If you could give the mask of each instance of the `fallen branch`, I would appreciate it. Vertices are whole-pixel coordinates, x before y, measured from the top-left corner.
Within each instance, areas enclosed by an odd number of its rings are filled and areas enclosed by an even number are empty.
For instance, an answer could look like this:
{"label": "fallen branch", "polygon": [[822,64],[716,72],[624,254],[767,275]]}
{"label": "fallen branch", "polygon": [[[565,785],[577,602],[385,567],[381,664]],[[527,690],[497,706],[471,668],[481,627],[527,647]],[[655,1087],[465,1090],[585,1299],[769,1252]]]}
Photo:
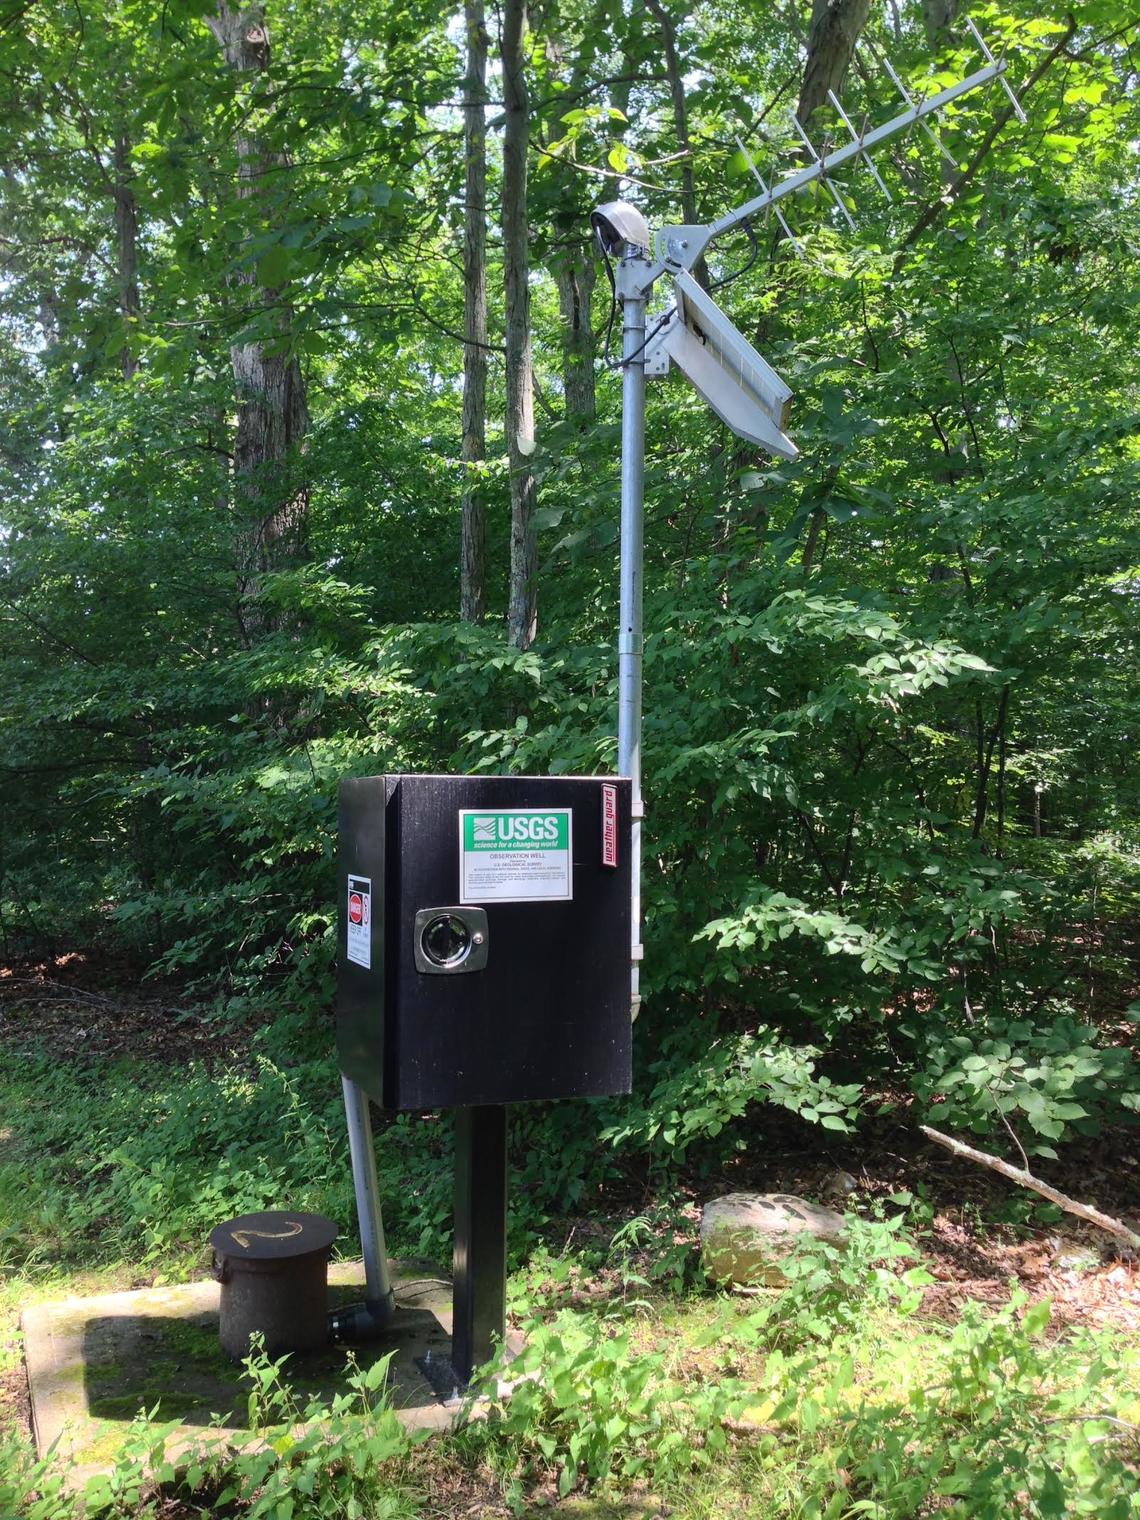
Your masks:
{"label": "fallen branch", "polygon": [[1043,1196],[1065,1211],[1090,1223],[1125,1243],[1134,1250],[1140,1252],[1140,1236],[1121,1221],[1073,1199],[1028,1172],[988,1153],[979,1150],[923,1124],[920,1129],[930,1139],[958,1156],[965,1157],[1001,1174],[1020,1185]]}
{"label": "fallen branch", "polygon": [[[90,1001],[106,1007],[111,1007],[111,1000],[103,995],[43,978],[25,978],[5,977],[0,980],[0,996],[8,989],[19,987],[28,987],[42,993],[44,998]],[[35,998],[22,997],[19,1001],[28,1002],[36,1001]]]}

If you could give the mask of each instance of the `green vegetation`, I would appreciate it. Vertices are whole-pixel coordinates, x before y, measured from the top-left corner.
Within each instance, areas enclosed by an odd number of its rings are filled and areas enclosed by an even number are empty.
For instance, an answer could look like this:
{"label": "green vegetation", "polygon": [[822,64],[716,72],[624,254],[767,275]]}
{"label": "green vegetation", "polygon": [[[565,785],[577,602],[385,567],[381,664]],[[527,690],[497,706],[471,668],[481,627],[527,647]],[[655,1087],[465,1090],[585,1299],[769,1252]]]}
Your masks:
{"label": "green vegetation", "polygon": [[[518,1192],[511,1308],[527,1344],[509,1372],[515,1389],[454,1434],[419,1447],[384,1404],[385,1359],[346,1373],[332,1398],[304,1391],[309,1375],[254,1356],[244,1378],[248,1436],[223,1446],[205,1430],[197,1454],[171,1442],[178,1397],[102,1398],[94,1458],[114,1465],[86,1490],[87,1515],[184,1520],[202,1512],[231,1517],[323,1517],[435,1517],[449,1512],[444,1501],[535,1517],[552,1503],[571,1515],[676,1515],[682,1517],[874,1516],[894,1520],[933,1511],[967,1518],[1090,1515],[1118,1520],[1138,1514],[1136,1433],[1140,1423],[1140,1348],[1116,1330],[1053,1329],[1047,1303],[1016,1291],[999,1311],[969,1305],[951,1326],[920,1315],[930,1277],[898,1206],[882,1211],[855,1200],[844,1249],[820,1243],[788,1260],[786,1287],[743,1298],[710,1289],[695,1268],[690,1224],[662,1206],[558,1251],[537,1243],[549,1206]],[[17,1366],[14,1310],[29,1299],[124,1285],[124,1263],[151,1255],[150,1279],[202,1273],[204,1230],[223,1213],[242,1210],[258,1154],[277,1158],[286,1195],[349,1218],[348,1169],[334,1131],[328,1149],[303,1143],[308,1125],[320,1131],[336,1091],[327,1069],[252,1060],[241,1083],[228,1066],[174,1073],[152,1064],[39,1064],[22,1057],[0,1071],[0,1100],[9,1123],[0,1171],[0,1212],[7,1252],[2,1373]],[[0,1513],[28,1520],[74,1520],[77,1502],[14,1430],[0,1446]],[[380,1137],[386,1195],[394,1202],[424,1184],[420,1157],[393,1126]],[[214,1368],[217,1347],[194,1325],[173,1329],[187,1374]],[[201,1191],[172,1184],[173,1172],[156,1166],[164,1129]],[[427,1227],[421,1215],[392,1208],[395,1250],[414,1247]],[[110,1162],[85,1130],[97,1094],[104,1104],[99,1137]],[[310,1092],[304,1106],[268,1102],[283,1085]],[[156,1122],[132,1128],[130,1098]],[[259,1126],[229,1125],[242,1110],[258,1114]],[[922,1225],[921,1200],[910,1200],[909,1218]],[[203,1198],[221,1212],[204,1221]]]}
{"label": "green vegetation", "polygon": [[[1023,128],[997,88],[960,101],[939,127],[953,167],[918,133],[879,156],[889,203],[855,164],[834,189],[859,212],[852,230],[826,195],[786,198],[787,229],[760,223],[711,249],[706,275],[726,313],[790,382],[798,460],[778,463],[733,437],[675,377],[650,386],[646,428],[644,1002],[629,1099],[525,1107],[512,1116],[512,1293],[541,1379],[433,1453],[405,1448],[365,1367],[327,1434],[171,1474],[145,1422],[93,1506],[110,1515],[431,1515],[471,1505],[562,1503],[572,1513],[865,1517],[1135,1515],[1135,1366],[1130,1345],[1049,1325],[1038,1303],[964,1312],[950,1329],[922,1317],[904,1232],[932,1229],[942,1201],[910,1169],[914,1125],[930,1120],[1130,1214],[1140,1197],[1088,1158],[1124,1154],[1140,1115],[1140,852],[1137,673],[1140,669],[1139,24],[1116,0],[782,4],[722,0],[509,0],[441,8],[421,0],[14,0],[0,19],[0,1045],[0,1309],[7,1330],[27,1296],[192,1276],[214,1222],[283,1200],[349,1221],[352,1201],[331,1037],[335,796],[342,777],[390,771],[597,773],[614,768],[619,422],[610,292],[589,245],[590,208],[621,193],[654,227],[714,218],[753,192],[747,157],[774,176],[800,161],[793,109],[818,143],[846,135],[823,86],[834,81],[853,122],[883,123],[898,106],[882,54],[916,95],[963,77],[977,62],[965,12],[1006,55],[1029,120]],[[692,1205],[714,1189],[777,1176],[771,1131],[801,1150],[879,1144],[889,1123],[902,1170],[874,1181],[851,1254],[800,1263],[781,1296],[737,1302],[710,1293],[694,1266]],[[376,1136],[394,1250],[445,1262],[450,1234],[450,1124],[431,1114],[393,1118]],[[19,1434],[0,1455],[0,1519],[56,1520],[73,1501],[24,1462]],[[250,1370],[268,1425],[308,1409],[260,1362]],[[1040,1224],[1040,1205],[1006,1198],[1006,1222]],[[19,1380],[15,1333],[0,1352],[3,1388]]]}
{"label": "green vegetation", "polygon": [[[235,1009],[270,1005],[320,1027],[332,989],[331,854],[338,780],[378,770],[601,771],[614,765],[618,382],[593,362],[606,313],[600,286],[574,352],[562,299],[568,262],[586,263],[589,207],[617,187],[572,166],[645,167],[639,196],[654,226],[687,217],[672,170],[680,125],[660,60],[694,84],[684,110],[694,196],[712,216],[746,194],[745,161],[723,146],[738,129],[763,158],[792,132],[783,101],[803,66],[787,16],[719,0],[695,10],[662,54],[665,17],[568,2],[532,16],[529,221],[533,229],[530,327],[540,397],[534,447],[537,637],[503,640],[510,574],[498,248],[491,249],[486,459],[462,465],[462,211],[461,30],[430,7],[311,8],[268,19],[269,52],[232,69],[197,0],[115,7],[74,45],[71,0],[43,0],[5,40],[14,109],[0,137],[12,173],[0,185],[2,367],[0,725],[6,820],[0,863],[0,950],[9,955],[97,945]],[[885,1085],[927,1114],[1039,1156],[1136,1115],[1140,1073],[1130,1046],[1140,865],[1134,749],[1140,559],[1135,158],[1129,27],[1109,0],[1067,10],[1012,3],[977,14],[1027,89],[1024,131],[995,90],[947,115],[947,150],[970,169],[946,195],[938,157],[918,135],[886,157],[890,206],[859,178],[854,234],[815,196],[786,207],[798,244],[757,233],[754,263],[717,298],[793,384],[799,460],[776,464],[733,442],[698,399],[672,381],[650,387],[647,437],[645,1013],[637,1032],[638,1103],[598,1121],[620,1149],[726,1135],[755,1103],[777,1101],[837,1132]],[[969,34],[938,29],[935,4],[889,17],[843,2],[911,79],[942,82],[969,64]],[[482,621],[457,622],[461,498],[477,487],[487,514]],[[295,394],[282,438],[242,376],[277,365]],[[848,114],[883,120],[895,100],[886,74],[848,71]],[[711,255],[713,276],[730,276],[747,258],[743,235]],[[246,196],[237,179],[254,149],[276,167]],[[492,131],[484,199],[504,190]]]}
{"label": "green vegetation", "polygon": [[[419,1451],[384,1401],[385,1361],[346,1378],[344,1391],[326,1405],[292,1393],[281,1365],[254,1355],[246,1365],[251,1435],[223,1445],[207,1433],[193,1450],[169,1446],[175,1427],[141,1420],[118,1432],[115,1467],[86,1487],[87,1514],[112,1517],[217,1515],[415,1517],[438,1514],[435,1489],[474,1493],[499,1512],[535,1516],[563,1496],[566,1514],[674,1514],[682,1517],[877,1516],[884,1520],[935,1512],[973,1519],[1086,1515],[1122,1520],[1137,1514],[1136,1430],[1140,1407],[1140,1353],[1113,1333],[1051,1334],[1047,1302],[1029,1305],[1020,1293],[997,1314],[969,1307],[955,1328],[914,1321],[922,1270],[891,1271],[891,1260],[911,1254],[894,1231],[872,1223],[856,1229],[851,1255],[840,1265],[817,1250],[792,1260],[787,1288],[744,1301],[702,1291],[647,1301],[618,1293],[582,1312],[548,1307],[527,1323],[528,1347],[511,1369],[515,1390],[458,1431]],[[76,1502],[12,1440],[0,1471],[0,1504],[29,1520],[71,1520]]]}

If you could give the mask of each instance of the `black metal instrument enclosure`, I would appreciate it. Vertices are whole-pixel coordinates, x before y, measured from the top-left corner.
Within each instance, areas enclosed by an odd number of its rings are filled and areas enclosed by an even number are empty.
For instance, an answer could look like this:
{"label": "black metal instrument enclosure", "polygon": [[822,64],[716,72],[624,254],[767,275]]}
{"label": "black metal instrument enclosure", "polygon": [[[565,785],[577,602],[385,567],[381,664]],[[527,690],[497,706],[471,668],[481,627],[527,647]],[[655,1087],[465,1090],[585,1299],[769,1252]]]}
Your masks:
{"label": "black metal instrument enclosure", "polygon": [[337,1046],[340,1069],[382,1107],[405,1111],[628,1093],[631,1085],[631,791],[629,779],[396,775],[350,779],[341,784],[339,813]]}

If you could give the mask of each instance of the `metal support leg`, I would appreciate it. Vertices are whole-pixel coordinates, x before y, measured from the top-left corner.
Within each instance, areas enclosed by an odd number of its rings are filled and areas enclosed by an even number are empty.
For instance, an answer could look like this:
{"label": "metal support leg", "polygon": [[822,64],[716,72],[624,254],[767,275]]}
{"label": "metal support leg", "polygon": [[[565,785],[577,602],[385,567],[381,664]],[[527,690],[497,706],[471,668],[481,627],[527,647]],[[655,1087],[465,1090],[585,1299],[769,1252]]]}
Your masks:
{"label": "metal support leg", "polygon": [[455,1120],[454,1264],[452,1365],[460,1384],[467,1384],[474,1369],[491,1358],[505,1333],[507,1167],[506,1163],[507,1109],[503,1104],[456,1109]]}
{"label": "metal support leg", "polygon": [[388,1271],[371,1123],[367,1095],[349,1077],[341,1075],[358,1217],[366,1280],[365,1303],[337,1311],[330,1317],[330,1329],[335,1339],[354,1339],[374,1333],[384,1326],[394,1307],[394,1296]]}

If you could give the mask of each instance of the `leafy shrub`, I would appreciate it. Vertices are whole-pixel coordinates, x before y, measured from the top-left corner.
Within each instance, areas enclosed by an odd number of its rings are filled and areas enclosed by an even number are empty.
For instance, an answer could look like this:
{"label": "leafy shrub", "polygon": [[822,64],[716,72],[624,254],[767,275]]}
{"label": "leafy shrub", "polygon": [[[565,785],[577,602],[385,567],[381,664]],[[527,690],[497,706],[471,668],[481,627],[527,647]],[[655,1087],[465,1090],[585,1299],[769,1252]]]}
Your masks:
{"label": "leafy shrub", "polygon": [[[599,1325],[562,1312],[552,1323],[531,1322],[526,1328],[526,1350],[508,1367],[513,1386],[509,1399],[493,1398],[487,1431],[475,1433],[476,1443],[494,1443],[527,1473],[537,1466],[557,1471],[559,1493],[564,1496],[579,1486],[628,1481],[650,1471],[657,1480],[706,1466],[727,1444],[721,1422],[733,1399],[713,1389],[703,1401],[685,1401],[680,1387],[669,1378],[665,1357],[660,1353],[631,1352],[627,1334],[613,1324]],[[509,1490],[517,1507],[521,1493],[521,1478],[516,1470]]]}
{"label": "leafy shrub", "polygon": [[9,1520],[72,1520],[76,1513],[76,1497],[65,1485],[64,1475],[51,1455],[41,1461],[34,1458],[26,1442],[15,1435],[0,1434],[0,1515]]}
{"label": "leafy shrub", "polygon": [[[297,1400],[284,1373],[288,1358],[270,1362],[256,1345],[242,1364],[251,1386],[248,1398],[249,1435],[206,1438],[189,1450],[167,1451],[177,1425],[153,1425],[140,1415],[110,1473],[89,1479],[82,1500],[83,1514],[101,1520],[137,1520],[138,1516],[162,1512],[173,1499],[194,1511],[232,1515],[243,1520],[386,1520],[413,1520],[420,1508],[407,1484],[400,1480],[399,1467],[417,1438],[407,1432],[388,1402],[386,1389],[390,1356],[348,1374],[346,1391],[326,1404],[317,1399]],[[61,1511],[57,1520],[69,1520],[74,1511]]]}
{"label": "leafy shrub", "polygon": [[866,1219],[848,1213],[843,1243],[814,1240],[805,1241],[780,1265],[787,1281],[779,1295],[761,1304],[751,1319],[751,1331],[768,1344],[787,1348],[813,1341],[823,1342],[862,1331],[870,1314],[890,1308],[899,1314],[910,1315],[919,1307],[923,1288],[934,1280],[918,1260],[919,1252],[904,1234],[903,1217]]}
{"label": "leafy shrub", "polygon": [[703,1281],[699,1263],[699,1250],[693,1222],[668,1204],[660,1204],[625,1222],[610,1239],[609,1258],[617,1267],[625,1290],[658,1287],[677,1294]]}
{"label": "leafy shrub", "polygon": [[851,1127],[860,1093],[858,1084],[838,1084],[815,1070],[820,1053],[816,1047],[787,1045],[772,1029],[718,1037],[699,1024],[664,1041],[666,1055],[648,1063],[649,1092],[628,1101],[620,1115],[601,1129],[600,1138],[616,1146],[628,1146],[652,1152],[663,1163],[674,1164],[683,1160],[692,1145],[720,1139],[720,1148],[741,1148],[746,1142],[731,1126],[756,1102],[770,1101],[826,1128],[846,1131]]}
{"label": "leafy shrub", "polygon": [[842,1244],[808,1238],[797,1242],[780,1264],[785,1281],[778,1291],[762,1293],[748,1312],[743,1314],[732,1300],[698,1343],[711,1346],[725,1341],[745,1349],[761,1349],[781,1355],[808,1346],[832,1345],[844,1337],[856,1338],[865,1332],[872,1317],[888,1309],[901,1316],[912,1315],[920,1305],[923,1288],[934,1280],[919,1261],[919,1253],[905,1234],[903,1216],[865,1219],[849,1213]]}
{"label": "leafy shrub", "polygon": [[213,1225],[229,1216],[288,1204],[348,1219],[349,1176],[335,1103],[336,1085],[332,1068],[290,1072],[263,1054],[248,1069],[214,1076],[192,1068],[180,1082],[141,1094],[135,1084],[119,1081],[111,1088],[111,1101],[90,1139],[102,1163],[87,1207],[107,1213],[123,1239],[142,1244],[145,1259],[154,1260],[185,1241],[203,1240]]}
{"label": "leafy shrub", "polygon": [[1024,1294],[1015,1294],[1009,1306],[995,1316],[970,1304],[942,1350],[936,1368],[914,1381],[908,1396],[875,1403],[853,1398],[851,1379],[843,1376],[805,1395],[789,1394],[775,1417],[795,1418],[811,1449],[803,1471],[804,1506],[799,1513],[814,1520],[837,1520],[841,1516],[889,1517],[937,1512],[963,1520],[1002,1520],[1087,1515],[1103,1520],[1128,1520],[1139,1513],[1133,1431],[1103,1407],[1121,1363],[1106,1339],[1085,1338],[1061,1352],[1042,1338],[1050,1316],[1047,1302],[1027,1308]]}
{"label": "leafy shrub", "polygon": [[1027,1154],[1056,1157],[1052,1141],[1098,1133],[1107,1124],[1131,1121],[1140,1109],[1140,1064],[1130,1049],[1104,1044],[1100,1031],[1065,1012],[1044,1020],[990,1018],[984,1025],[952,1034],[932,1032],[925,1042],[923,1066],[914,1081],[916,1093],[940,1124],[983,1134],[1002,1130],[1001,1117],[1033,1133],[1022,1141]]}

